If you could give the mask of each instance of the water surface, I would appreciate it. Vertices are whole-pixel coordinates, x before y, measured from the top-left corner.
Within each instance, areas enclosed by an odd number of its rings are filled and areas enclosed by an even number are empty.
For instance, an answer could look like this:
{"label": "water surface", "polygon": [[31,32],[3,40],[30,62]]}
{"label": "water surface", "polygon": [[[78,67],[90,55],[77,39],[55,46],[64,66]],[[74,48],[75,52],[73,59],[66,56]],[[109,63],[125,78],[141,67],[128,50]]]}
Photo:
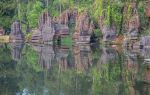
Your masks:
{"label": "water surface", "polygon": [[112,47],[110,46],[105,47],[98,45],[97,46],[93,45],[92,46],[88,45],[75,45],[71,47],[63,46],[42,45],[36,44],[32,45],[19,43],[12,43],[8,44],[1,44],[0,47],[0,95],[150,95],[150,64],[143,59],[150,59],[150,49],[136,50],[129,50],[122,48],[119,46]]}

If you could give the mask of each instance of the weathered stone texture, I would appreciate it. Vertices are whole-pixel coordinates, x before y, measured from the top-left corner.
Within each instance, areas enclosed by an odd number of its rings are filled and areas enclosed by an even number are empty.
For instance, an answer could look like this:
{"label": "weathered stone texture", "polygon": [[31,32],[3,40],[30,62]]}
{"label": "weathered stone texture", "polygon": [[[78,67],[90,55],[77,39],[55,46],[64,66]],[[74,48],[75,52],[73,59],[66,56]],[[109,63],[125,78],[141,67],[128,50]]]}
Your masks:
{"label": "weathered stone texture", "polygon": [[23,42],[24,40],[24,36],[22,32],[20,22],[19,21],[15,21],[15,23],[14,21],[11,27],[10,40],[12,42]]}

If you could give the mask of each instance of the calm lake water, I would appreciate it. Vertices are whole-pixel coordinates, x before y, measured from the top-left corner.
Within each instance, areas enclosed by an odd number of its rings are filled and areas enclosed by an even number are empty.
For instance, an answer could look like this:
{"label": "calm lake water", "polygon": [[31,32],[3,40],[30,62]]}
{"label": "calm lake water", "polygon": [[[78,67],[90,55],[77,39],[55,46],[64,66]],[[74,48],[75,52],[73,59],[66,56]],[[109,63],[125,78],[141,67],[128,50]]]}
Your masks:
{"label": "calm lake water", "polygon": [[18,43],[2,44],[0,46],[0,95],[150,95],[150,64],[147,59],[150,59],[150,49],[136,50],[128,50],[123,48],[119,46],[112,46],[114,47],[109,46],[105,47],[100,45],[75,45],[71,47],[63,46],[37,45],[39,44],[33,45],[24,44]]}

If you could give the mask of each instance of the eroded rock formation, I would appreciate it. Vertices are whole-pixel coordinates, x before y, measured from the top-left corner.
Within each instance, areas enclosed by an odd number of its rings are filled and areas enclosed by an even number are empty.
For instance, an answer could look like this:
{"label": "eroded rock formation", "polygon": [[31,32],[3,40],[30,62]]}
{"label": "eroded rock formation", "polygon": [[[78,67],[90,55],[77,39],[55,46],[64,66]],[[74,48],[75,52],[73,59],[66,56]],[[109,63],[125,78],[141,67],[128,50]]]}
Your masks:
{"label": "eroded rock formation", "polygon": [[52,17],[50,16],[48,12],[44,12],[41,16],[39,20],[39,28],[33,31],[32,38],[32,42],[41,43],[48,43],[53,41],[54,40],[60,38],[58,37],[63,37],[69,34],[69,30],[68,26],[61,24],[60,25],[57,21],[53,21]]}
{"label": "eroded rock formation", "polygon": [[111,41],[115,40],[115,39],[117,35],[117,31],[116,33],[117,30],[115,24],[113,23],[110,25],[106,24],[104,20],[105,20],[104,16],[101,16],[99,19],[99,24],[101,32],[102,30],[103,37],[103,41]]}
{"label": "eroded rock formation", "polygon": [[78,14],[76,21],[75,32],[73,36],[73,38],[76,40],[74,41],[84,42],[88,42],[86,43],[90,42],[90,38],[92,33],[93,33],[93,27],[94,29],[93,21],[91,21],[91,19],[88,13],[88,12],[85,11],[85,12]]}
{"label": "eroded rock formation", "polygon": [[15,23],[14,21],[11,27],[10,40],[10,42],[23,42],[24,40],[24,36],[22,32],[20,22],[19,21],[15,21]]}
{"label": "eroded rock formation", "polygon": [[76,19],[78,13],[76,9],[70,9],[63,11],[58,19],[58,21],[61,25],[62,24],[68,25],[69,23],[73,24],[71,23],[75,23]]}
{"label": "eroded rock formation", "polygon": [[50,16],[48,12],[44,12],[41,16],[39,20],[39,28],[35,31],[33,32],[32,37],[32,42],[46,42],[54,40],[53,39],[54,33],[55,35],[54,25]]}

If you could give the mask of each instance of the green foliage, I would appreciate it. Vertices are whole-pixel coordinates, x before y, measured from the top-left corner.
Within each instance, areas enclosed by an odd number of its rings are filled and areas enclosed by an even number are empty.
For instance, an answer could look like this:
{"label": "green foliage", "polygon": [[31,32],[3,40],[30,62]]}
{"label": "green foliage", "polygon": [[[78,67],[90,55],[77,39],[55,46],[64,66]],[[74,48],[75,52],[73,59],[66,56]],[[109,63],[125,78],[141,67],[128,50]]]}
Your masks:
{"label": "green foliage", "polygon": [[70,36],[68,36],[64,38],[63,37],[61,41],[62,45],[70,46],[70,48],[73,44],[72,41],[72,37]]}
{"label": "green foliage", "polygon": [[26,46],[26,48],[24,50],[25,54],[22,60],[26,62],[26,64],[32,68],[37,72],[41,71],[41,69],[42,69],[38,63],[38,57],[39,57],[36,51],[35,52],[31,46]]}
{"label": "green foliage", "polygon": [[38,24],[38,19],[42,12],[42,3],[38,1],[37,0],[31,9],[32,10],[28,12],[28,16],[27,16],[30,26],[31,28],[32,26],[32,28],[37,26]]}
{"label": "green foliage", "polygon": [[16,7],[16,3],[14,3],[14,0],[0,0],[0,26],[2,26],[6,29],[10,28],[10,25],[12,21],[13,15],[14,17]]}

